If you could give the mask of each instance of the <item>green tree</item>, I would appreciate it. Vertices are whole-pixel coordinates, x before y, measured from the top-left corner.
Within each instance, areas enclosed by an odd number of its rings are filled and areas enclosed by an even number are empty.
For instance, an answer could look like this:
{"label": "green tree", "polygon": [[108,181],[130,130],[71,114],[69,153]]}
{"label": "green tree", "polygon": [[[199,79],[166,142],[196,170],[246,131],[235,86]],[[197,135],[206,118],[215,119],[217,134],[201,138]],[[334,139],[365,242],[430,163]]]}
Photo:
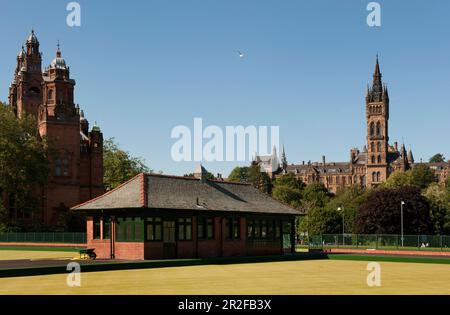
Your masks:
{"label": "green tree", "polygon": [[428,200],[430,204],[430,214],[434,229],[436,234],[443,235],[450,235],[450,194],[448,193],[446,188],[441,186],[436,183],[432,183],[426,190],[423,194]]}
{"label": "green tree", "polygon": [[[3,192],[15,199],[16,209],[23,213],[39,212],[39,200],[33,192],[46,183],[47,181],[49,169],[47,156],[48,150],[47,142],[39,136],[36,120],[32,116],[28,116],[18,119],[7,105],[0,103],[0,187]],[[3,226],[7,226],[10,222],[6,222],[5,214],[2,219]]]}
{"label": "green tree", "polygon": [[341,219],[338,230],[342,233],[342,223],[346,224],[345,225],[345,233],[353,233],[353,229],[354,221],[357,215],[358,209],[364,201],[367,195],[367,191],[356,185],[347,187],[339,191],[337,195],[331,199],[325,206],[326,209],[330,211],[335,211],[339,208],[342,210],[339,213]]}
{"label": "green tree", "polygon": [[424,164],[417,164],[411,171],[411,177],[410,181],[411,185],[416,186],[422,189],[424,189],[428,187],[431,183],[436,182],[436,179],[435,172],[430,168]]}
{"label": "green tree", "polygon": [[433,232],[433,226],[430,215],[430,208],[428,200],[421,194],[421,190],[417,187],[409,186],[398,188],[384,188],[371,191],[359,208],[355,221],[354,228],[354,232],[360,234],[401,234],[401,202],[405,201],[404,210],[404,234],[428,234]]}
{"label": "green tree", "polygon": [[445,162],[445,158],[443,154],[439,153],[436,154],[429,159],[429,162],[432,163],[440,163]]}
{"label": "green tree", "polygon": [[295,208],[299,207],[301,203],[302,191],[305,185],[301,180],[297,179],[295,175],[291,173],[288,173],[276,179],[273,183],[272,196],[279,201]]}
{"label": "green tree", "polygon": [[270,194],[272,191],[272,183],[271,179],[267,173],[263,172],[261,172],[260,167],[256,165],[252,165],[249,169],[249,181],[254,187],[258,189],[262,192]]}
{"label": "green tree", "polygon": [[250,167],[238,167],[234,168],[230,174],[227,179],[228,181],[232,181],[251,184],[256,188],[263,192],[267,193],[271,193],[272,187],[271,180],[267,173],[261,172],[259,166],[255,165],[251,165]]}
{"label": "green tree", "polygon": [[119,148],[115,142],[113,137],[104,141],[103,154],[104,178],[104,184],[106,189],[109,190],[114,188],[136,175],[143,172],[147,173],[152,171],[145,165],[145,161],[140,157],[134,157],[130,155],[130,153]]}
{"label": "green tree", "polygon": [[245,183],[249,183],[249,167],[235,167],[231,172],[228,177],[227,180],[237,182]]}
{"label": "green tree", "polygon": [[306,232],[310,236],[314,235],[329,234],[337,234],[342,233],[342,224],[341,226],[342,219],[341,215],[336,209],[332,209],[315,207],[311,207],[308,211],[306,215],[299,218],[298,223],[298,232]]}
{"label": "green tree", "polygon": [[329,202],[331,195],[327,189],[322,183],[318,182],[313,182],[305,187],[303,190],[302,199],[307,203],[313,204],[311,205],[319,208],[323,207]]}
{"label": "green tree", "polygon": [[412,181],[412,172],[410,171],[403,172],[399,171],[400,172],[396,172],[389,176],[387,180],[382,184],[383,187],[390,188],[397,188],[405,186],[410,186]]}

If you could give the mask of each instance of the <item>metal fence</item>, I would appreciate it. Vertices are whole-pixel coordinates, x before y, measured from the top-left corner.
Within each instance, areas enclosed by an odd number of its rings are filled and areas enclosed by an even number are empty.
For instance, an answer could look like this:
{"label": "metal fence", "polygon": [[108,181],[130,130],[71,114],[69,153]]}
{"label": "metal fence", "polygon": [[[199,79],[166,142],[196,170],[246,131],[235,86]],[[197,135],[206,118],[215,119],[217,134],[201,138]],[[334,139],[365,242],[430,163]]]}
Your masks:
{"label": "metal fence", "polygon": [[0,233],[0,242],[11,243],[15,242],[18,243],[54,243],[77,244],[86,244],[87,242],[86,233],[74,232],[59,232],[37,233],[14,233]]}
{"label": "metal fence", "polygon": [[375,235],[353,234],[326,234],[307,237],[303,237],[302,242],[303,246],[307,246],[311,249],[328,249],[333,248],[356,249],[371,249],[394,250],[409,250],[432,251],[450,251],[450,236],[430,235],[404,235],[402,240],[402,235]]}

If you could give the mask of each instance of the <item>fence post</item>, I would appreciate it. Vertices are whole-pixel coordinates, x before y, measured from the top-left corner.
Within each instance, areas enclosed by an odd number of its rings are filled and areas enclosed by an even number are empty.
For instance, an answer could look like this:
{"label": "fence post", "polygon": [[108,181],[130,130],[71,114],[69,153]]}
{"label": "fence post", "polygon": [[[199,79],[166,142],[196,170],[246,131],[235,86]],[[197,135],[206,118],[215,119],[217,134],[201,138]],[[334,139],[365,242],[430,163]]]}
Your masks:
{"label": "fence post", "polygon": [[358,234],[356,234],[356,247],[357,249],[359,244],[358,243]]}
{"label": "fence post", "polygon": [[441,246],[441,251],[443,251],[443,237],[441,234],[440,239],[440,246],[441,244],[440,248]]}
{"label": "fence post", "polygon": [[376,249],[378,249],[378,236],[376,233],[375,237],[376,235]]}
{"label": "fence post", "polygon": [[420,235],[417,235],[417,244],[419,251],[421,247],[420,246]]}

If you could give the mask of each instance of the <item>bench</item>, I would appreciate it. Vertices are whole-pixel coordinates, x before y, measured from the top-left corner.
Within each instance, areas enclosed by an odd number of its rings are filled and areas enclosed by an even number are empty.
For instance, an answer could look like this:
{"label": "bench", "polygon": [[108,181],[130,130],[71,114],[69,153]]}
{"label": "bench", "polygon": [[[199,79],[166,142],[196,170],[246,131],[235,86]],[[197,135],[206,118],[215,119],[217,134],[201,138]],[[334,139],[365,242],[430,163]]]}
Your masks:
{"label": "bench", "polygon": [[91,248],[87,248],[89,249],[83,249],[79,251],[80,257],[80,259],[91,259],[95,260],[97,255],[95,253],[95,249]]}

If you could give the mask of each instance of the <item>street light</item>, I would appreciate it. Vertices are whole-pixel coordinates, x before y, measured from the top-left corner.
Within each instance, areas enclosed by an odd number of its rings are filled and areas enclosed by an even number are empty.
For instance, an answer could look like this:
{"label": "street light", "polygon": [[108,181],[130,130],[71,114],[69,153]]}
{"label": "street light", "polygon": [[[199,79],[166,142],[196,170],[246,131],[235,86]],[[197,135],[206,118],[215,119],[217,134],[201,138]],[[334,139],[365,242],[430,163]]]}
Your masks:
{"label": "street light", "polygon": [[342,205],[342,208],[340,207],[337,208],[337,211],[342,211],[342,223],[343,239],[343,245],[345,245],[345,221],[344,212],[344,208]]}
{"label": "street light", "polygon": [[403,224],[403,207],[405,204],[405,202],[403,201],[401,201],[401,244],[402,248],[404,245],[404,241]]}

